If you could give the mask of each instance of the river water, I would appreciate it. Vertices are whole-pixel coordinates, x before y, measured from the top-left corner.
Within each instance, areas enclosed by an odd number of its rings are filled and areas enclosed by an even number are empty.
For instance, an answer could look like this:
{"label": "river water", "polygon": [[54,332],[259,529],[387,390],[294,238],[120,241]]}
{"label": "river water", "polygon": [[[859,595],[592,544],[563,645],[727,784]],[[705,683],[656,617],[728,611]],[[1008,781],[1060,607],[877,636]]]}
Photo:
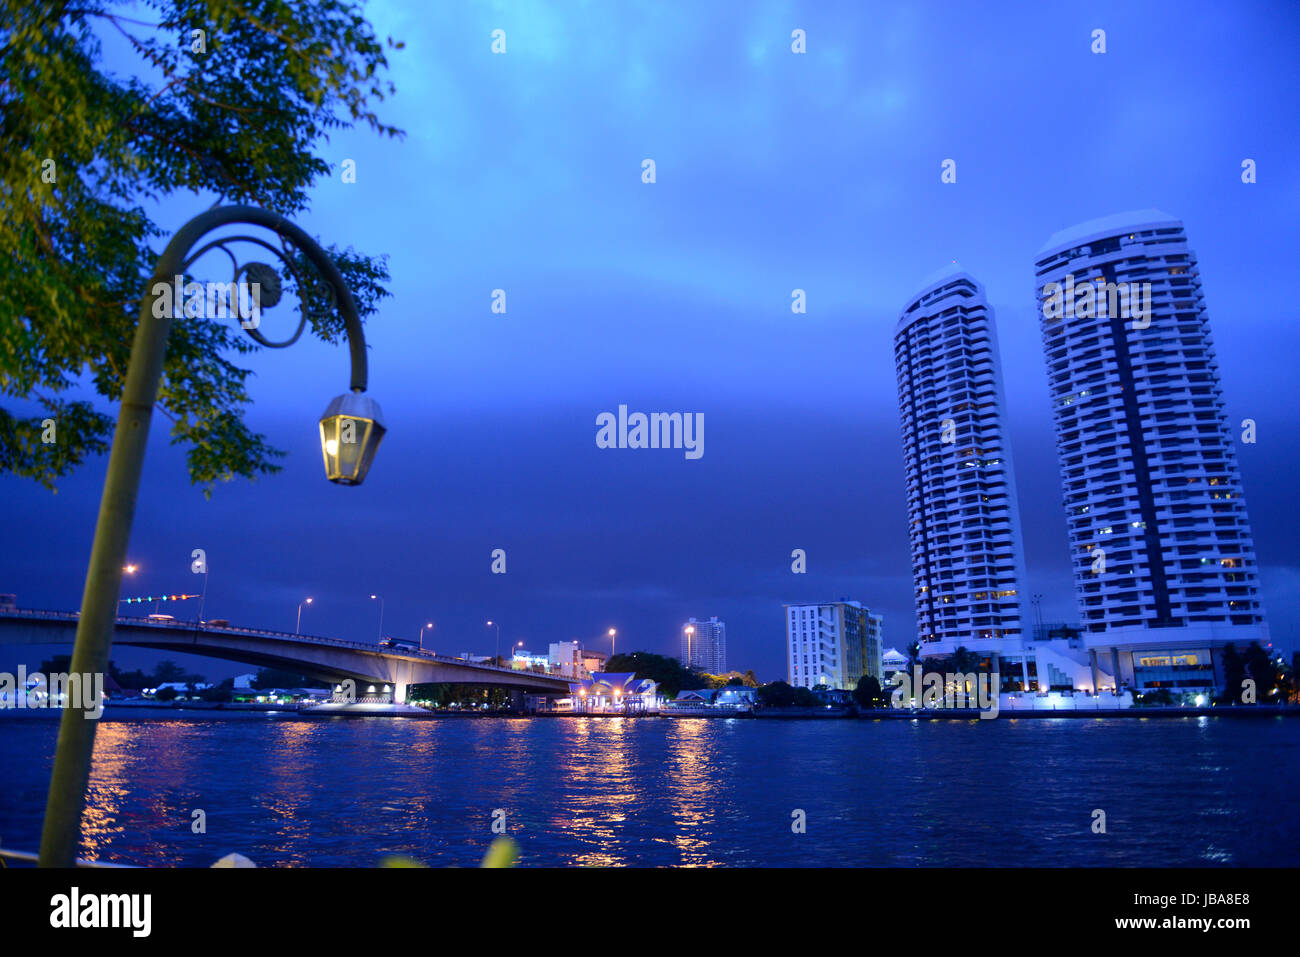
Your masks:
{"label": "river water", "polygon": [[[262,865],[374,866],[387,854],[404,854],[431,865],[475,865],[492,839],[494,819],[520,844],[522,865],[759,866],[1203,866],[1300,865],[1300,720],[1278,718],[1076,719],[937,721],[696,720],[579,718],[405,720],[386,718],[300,719],[260,714],[226,718],[106,721],[100,726],[84,825],[84,856],[129,864],[205,866],[234,850]],[[0,839],[7,847],[36,850],[57,729],[53,716],[0,719]],[[1105,833],[1094,833],[1097,810],[1105,813]],[[199,809],[207,831],[193,833]]]}

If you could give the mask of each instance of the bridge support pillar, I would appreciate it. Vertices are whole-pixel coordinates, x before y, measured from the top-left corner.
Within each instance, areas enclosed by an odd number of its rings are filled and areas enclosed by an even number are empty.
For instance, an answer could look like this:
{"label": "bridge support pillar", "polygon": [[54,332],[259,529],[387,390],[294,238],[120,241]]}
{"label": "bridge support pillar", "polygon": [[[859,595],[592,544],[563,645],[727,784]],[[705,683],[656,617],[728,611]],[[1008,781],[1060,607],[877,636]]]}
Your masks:
{"label": "bridge support pillar", "polygon": [[393,687],[393,699],[394,703],[405,704],[407,701],[407,696],[409,684],[404,681],[395,681]]}
{"label": "bridge support pillar", "polygon": [[510,709],[513,713],[520,714],[524,712],[524,691],[520,689],[511,689],[510,694]]}

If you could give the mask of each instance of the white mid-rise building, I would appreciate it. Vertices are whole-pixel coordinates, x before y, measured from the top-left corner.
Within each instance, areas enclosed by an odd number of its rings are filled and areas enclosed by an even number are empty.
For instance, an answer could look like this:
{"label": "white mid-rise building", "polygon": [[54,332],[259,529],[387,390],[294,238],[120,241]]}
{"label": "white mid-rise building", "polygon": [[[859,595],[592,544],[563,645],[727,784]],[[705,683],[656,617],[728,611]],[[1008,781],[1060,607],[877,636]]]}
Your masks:
{"label": "white mid-rise building", "polygon": [[710,674],[723,674],[727,672],[726,635],[726,624],[714,616],[706,620],[690,619],[681,631],[679,660],[686,667],[698,668]]}
{"label": "white mid-rise building", "polygon": [[882,616],[871,612],[858,601],[841,600],[832,602],[785,605],[788,683],[796,687],[853,690],[861,676],[868,674],[882,681]]}
{"label": "white mid-rise building", "polygon": [[982,285],[955,263],[931,277],[903,309],[894,336],[901,428],[905,459],[907,502],[918,638],[923,658],[952,655],[959,647],[995,662],[998,654],[1019,652],[1025,624],[1021,589],[1024,575],[1017,492],[1007,432],[996,328]]}
{"label": "white mid-rise building", "polygon": [[566,676],[576,678],[584,677],[586,672],[583,665],[584,652],[580,643],[575,641],[563,641],[549,644],[547,660],[549,667]]}
{"label": "white mid-rise building", "polygon": [[1036,256],[1035,279],[1057,441],[1076,596],[1083,636],[1093,663],[1139,691],[1161,687],[1184,692],[1223,684],[1218,652],[1230,640],[1240,649],[1254,640],[1267,643],[1268,631],[1261,605],[1257,563],[1230,424],[1227,420],[1197,262],[1180,221],[1153,209],[1096,219],[1053,235]]}

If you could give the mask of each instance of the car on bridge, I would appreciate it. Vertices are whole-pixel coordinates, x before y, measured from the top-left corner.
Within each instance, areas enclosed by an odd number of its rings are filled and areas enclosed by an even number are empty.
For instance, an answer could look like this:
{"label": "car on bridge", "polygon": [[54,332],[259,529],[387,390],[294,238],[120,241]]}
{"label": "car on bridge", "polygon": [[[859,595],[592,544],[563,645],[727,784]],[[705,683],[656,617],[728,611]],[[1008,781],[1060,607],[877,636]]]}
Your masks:
{"label": "car on bridge", "polygon": [[419,647],[416,642],[412,642],[405,639],[387,637],[380,639],[379,646],[396,651],[418,651]]}
{"label": "car on bridge", "polygon": [[161,614],[155,613],[148,616],[148,620],[159,621],[173,621],[175,620],[174,616],[167,614]]}

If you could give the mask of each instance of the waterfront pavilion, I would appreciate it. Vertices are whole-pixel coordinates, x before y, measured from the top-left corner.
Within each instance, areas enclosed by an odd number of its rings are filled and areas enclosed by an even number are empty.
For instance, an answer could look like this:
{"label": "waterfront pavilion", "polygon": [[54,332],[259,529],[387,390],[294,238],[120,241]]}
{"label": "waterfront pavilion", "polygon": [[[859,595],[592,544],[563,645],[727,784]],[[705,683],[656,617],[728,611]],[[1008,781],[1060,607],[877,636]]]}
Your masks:
{"label": "waterfront pavilion", "polygon": [[657,684],[651,679],[637,679],[634,673],[608,673],[598,672],[581,681],[570,683],[570,695],[573,712],[596,714],[641,714],[658,712]]}

